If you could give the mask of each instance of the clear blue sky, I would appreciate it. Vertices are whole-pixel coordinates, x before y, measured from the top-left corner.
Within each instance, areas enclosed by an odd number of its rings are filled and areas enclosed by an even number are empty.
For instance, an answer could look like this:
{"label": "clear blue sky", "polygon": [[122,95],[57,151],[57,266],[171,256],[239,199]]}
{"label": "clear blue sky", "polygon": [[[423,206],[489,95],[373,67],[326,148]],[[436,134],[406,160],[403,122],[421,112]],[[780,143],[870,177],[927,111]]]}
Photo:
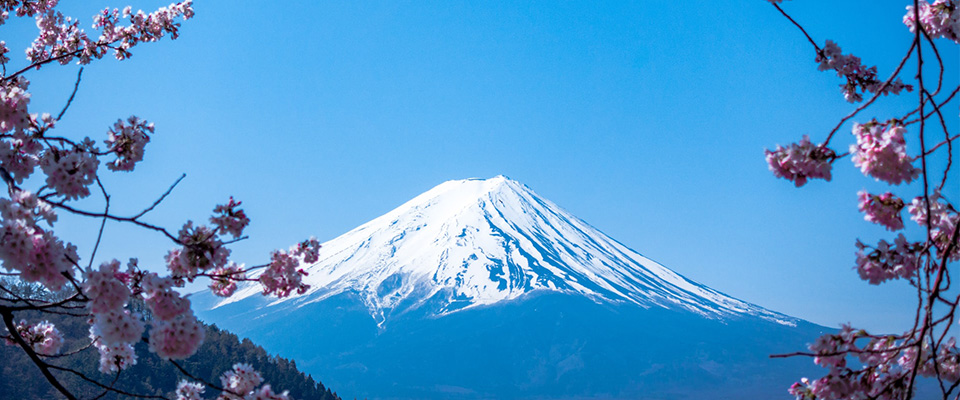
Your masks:
{"label": "clear blue sky", "polygon": [[[196,1],[196,18],[184,23],[181,39],[139,46],[129,61],[103,60],[87,67],[75,104],[62,122],[59,132],[102,140],[109,124],[132,113],[156,123],[157,130],[138,173],[106,175],[116,213],[132,213],[148,204],[183,172],[188,177],[149,220],[176,229],[187,219],[205,220],[213,206],[232,195],[242,200],[252,220],[248,240],[234,247],[234,259],[251,264],[267,261],[269,251],[313,235],[325,241],[383,213],[444,180],[505,175],[522,182],[623,243],[681,273],[731,295],[779,311],[830,326],[846,322],[877,330],[901,331],[911,317],[912,293],[902,281],[869,287],[853,269],[855,237],[870,242],[888,234],[863,220],[856,208],[857,189],[881,190],[882,186],[860,175],[847,158],[836,163],[834,183],[813,182],[801,190],[769,174],[762,149],[795,141],[805,133],[818,140],[853,107],[842,99],[835,74],[817,71],[811,44],[764,0],[747,1],[527,2],[262,2]],[[830,38],[887,76],[908,48],[911,36],[901,22],[905,1],[805,1],[785,1],[784,6],[820,43]],[[98,259],[140,256],[142,265],[160,266],[170,244],[158,235],[110,224]],[[32,72],[33,111],[58,111],[70,93],[77,66]],[[36,29],[30,21],[13,21],[1,28],[17,66]],[[88,251],[97,223],[66,219],[60,223],[66,237]],[[914,94],[883,100],[863,118],[898,116],[917,99]],[[942,42],[948,85],[958,85],[958,47]],[[64,9],[88,25],[97,9],[88,2],[66,2]],[[846,126],[835,143],[841,151],[852,141]],[[164,2],[133,2],[134,9],[153,10]],[[949,197],[959,199],[957,179],[952,180]],[[951,130],[957,131],[956,114],[949,112]],[[912,188],[898,188],[904,196],[913,196]]]}

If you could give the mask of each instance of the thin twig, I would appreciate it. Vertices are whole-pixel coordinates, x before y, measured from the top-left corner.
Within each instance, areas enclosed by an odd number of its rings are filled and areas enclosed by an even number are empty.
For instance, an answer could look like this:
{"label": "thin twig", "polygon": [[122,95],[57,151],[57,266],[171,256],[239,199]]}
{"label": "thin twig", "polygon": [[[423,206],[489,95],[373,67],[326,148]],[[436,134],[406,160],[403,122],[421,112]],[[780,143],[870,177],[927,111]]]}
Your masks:
{"label": "thin twig", "polygon": [[79,85],[81,81],[82,73],[85,68],[81,67],[78,72],[77,78],[72,92],[67,102],[64,107],[57,116],[56,120],[59,121],[70,106],[75,97],[78,90]]}

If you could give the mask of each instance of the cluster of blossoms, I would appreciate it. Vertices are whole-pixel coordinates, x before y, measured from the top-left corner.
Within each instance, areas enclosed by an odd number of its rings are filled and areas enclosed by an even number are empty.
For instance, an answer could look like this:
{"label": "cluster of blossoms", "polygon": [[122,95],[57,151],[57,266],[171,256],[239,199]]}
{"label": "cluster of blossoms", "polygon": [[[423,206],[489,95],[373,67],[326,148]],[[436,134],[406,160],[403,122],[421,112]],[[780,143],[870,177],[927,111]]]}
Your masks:
{"label": "cluster of blossoms", "polygon": [[318,261],[320,245],[316,238],[311,238],[292,247],[287,251],[274,251],[271,255],[271,262],[260,276],[259,281],[264,288],[264,294],[272,294],[282,298],[290,295],[293,290],[302,295],[310,286],[302,283],[302,277],[308,274],[298,266],[302,263],[314,263]]}
{"label": "cluster of blossoms", "polygon": [[[44,356],[57,355],[64,344],[64,338],[60,331],[51,323],[47,321],[41,321],[35,324],[29,324],[25,321],[22,321],[16,325],[16,330],[19,335],[24,341],[28,345],[39,355]],[[7,336],[6,340],[10,345],[14,344],[11,338]]]}
{"label": "cluster of blossoms", "polygon": [[114,171],[132,171],[135,164],[143,159],[145,145],[151,140],[146,132],[154,133],[154,125],[134,116],[127,118],[126,124],[123,120],[118,120],[108,132],[108,138],[105,142],[110,151],[117,155],[117,159],[107,164],[107,168]]}
{"label": "cluster of blossoms", "polygon": [[17,17],[32,17],[38,14],[44,13],[56,6],[59,0],[36,0],[32,1],[10,0],[0,1],[0,26],[9,18],[9,12],[14,12]]}
{"label": "cluster of blossoms", "polygon": [[296,291],[298,295],[303,293],[310,287],[302,282],[302,277],[308,274],[302,269],[300,269],[300,261],[295,248],[290,252],[279,250],[272,252],[271,257],[271,262],[259,277],[259,281],[263,287],[263,291],[264,295],[271,294],[281,298],[289,296],[291,292]]}
{"label": "cluster of blossoms", "polygon": [[217,234],[217,230],[203,225],[194,226],[193,221],[188,221],[179,232],[178,239],[182,247],[169,251],[165,258],[169,269],[175,279],[191,281],[199,274],[214,269],[226,266],[231,251],[225,246]]}
{"label": "cluster of blossoms", "polygon": [[125,369],[137,363],[133,345],[140,340],[145,329],[141,316],[126,309],[126,305],[131,296],[130,290],[123,280],[126,276],[119,272],[120,261],[102,263],[98,270],[89,270],[85,272],[82,287],[84,293],[90,300],[88,306],[93,316],[93,323],[90,329],[90,336],[100,355],[100,372],[109,373]]}
{"label": "cluster of blossoms", "polygon": [[861,278],[875,285],[891,279],[909,279],[914,276],[920,265],[920,252],[923,246],[919,243],[908,242],[903,234],[899,234],[892,244],[882,239],[875,248],[865,245],[858,240],[856,244],[858,250],[856,254],[856,268]]}
{"label": "cluster of blossoms", "polygon": [[231,196],[227,204],[217,205],[214,209],[215,215],[210,218],[210,222],[217,226],[219,234],[229,234],[236,238],[241,237],[243,229],[250,223],[249,218],[245,215],[244,211],[238,208],[242,202],[236,200]]}
{"label": "cluster of blossoms", "polygon": [[[57,1],[47,1],[45,6],[36,8],[25,15],[35,15],[40,33],[27,52],[27,59],[34,63],[56,60],[63,64],[68,64],[75,56],[80,64],[86,64],[95,59],[99,59],[105,56],[109,50],[113,50],[117,59],[124,59],[130,57],[129,49],[139,43],[157,41],[168,33],[174,38],[178,37],[180,24],[174,20],[179,17],[187,20],[193,16],[192,0],[186,0],[160,9],[150,14],[139,11],[134,15],[128,6],[121,15],[129,20],[129,25],[119,25],[121,14],[119,10],[105,9],[94,17],[93,28],[102,30],[97,40],[92,40],[79,26],[79,22],[53,9]],[[24,0],[23,5],[32,3]],[[15,1],[6,3],[20,3]]]}
{"label": "cluster of blossoms", "polygon": [[[905,346],[903,340],[899,340],[894,336],[872,336],[861,330],[855,330],[848,326],[844,326],[839,333],[823,335],[815,343],[810,345],[810,350],[816,354],[815,363],[829,370],[826,376],[812,381],[805,378],[791,386],[789,392],[800,400],[830,400],[855,399],[900,400],[907,394],[917,360],[916,346]],[[936,375],[929,369],[931,365],[928,348],[917,370],[917,375],[930,377]],[[946,359],[951,353],[957,354],[952,340],[941,347],[940,353]],[[846,357],[856,355],[862,368],[854,369],[848,368]],[[857,345],[857,341],[869,341],[861,347]]]}
{"label": "cluster of blossoms", "polygon": [[818,178],[827,180],[831,180],[832,161],[836,159],[836,153],[827,147],[811,143],[805,134],[800,142],[791,144],[785,148],[778,145],[775,151],[765,150],[766,160],[770,169],[776,177],[782,178],[792,181],[798,187],[802,186],[810,179]]}
{"label": "cluster of blossoms", "polygon": [[901,199],[889,192],[879,195],[874,195],[864,191],[858,192],[859,202],[859,210],[865,213],[864,219],[870,222],[879,224],[891,231],[901,230],[904,226],[900,214],[905,205]]}
{"label": "cluster of blossoms", "polygon": [[[204,329],[193,313],[189,299],[176,290],[199,275],[211,277],[211,289],[219,296],[231,296],[239,282],[248,280],[243,266],[227,261],[230,255],[222,236],[231,235],[237,240],[250,221],[235,199],[215,208],[210,227],[187,222],[174,240],[180,246],[166,255],[169,276],[143,270],[133,258],[123,271],[118,260],[103,263],[96,269],[80,267],[76,247],[57,238],[51,229],[57,218],[53,206],[88,217],[91,213],[73,209],[64,203],[89,197],[103,157],[116,156],[105,165],[110,171],[131,171],[142,160],[155,126],[134,116],[116,122],[108,131],[103,152],[90,137],[79,140],[48,135],[58,121],[49,114],[30,114],[29,81],[21,75],[55,62],[86,64],[113,51],[117,59],[130,58],[130,49],[137,44],[179,35],[179,20],[193,17],[192,0],[181,1],[151,13],[105,9],[94,17],[93,29],[99,30],[99,37],[86,35],[78,21],[55,10],[58,0],[1,0],[0,5],[0,25],[12,15],[34,18],[40,32],[25,53],[29,65],[6,76],[9,48],[0,40],[0,63],[4,66],[0,82],[0,177],[6,185],[9,198],[0,198],[0,260],[5,270],[15,272],[18,279],[42,284],[47,290],[58,291],[70,281],[79,292],[64,302],[86,303],[91,345],[99,351],[101,373],[118,373],[138,363],[134,345],[143,341],[162,359],[183,359],[195,354],[204,338]],[[261,279],[266,292],[282,296],[306,290],[299,264],[317,262],[320,244],[312,238],[285,251],[275,252]],[[268,400],[290,400],[286,392],[276,394],[249,365],[238,364],[221,379],[226,390],[219,399]],[[51,323],[43,321],[32,325],[22,322],[6,337],[9,341],[18,336],[40,355],[55,355],[64,344],[64,337]],[[184,382],[177,391],[178,398],[199,399],[205,387]],[[46,178],[37,194],[19,188],[39,169]],[[140,215],[131,218],[105,217],[142,224]],[[142,314],[132,309],[142,301]],[[163,228],[150,226],[169,235]]]}
{"label": "cluster of blossoms", "polygon": [[849,54],[844,55],[839,47],[835,42],[828,40],[818,53],[815,61],[819,63],[818,69],[822,71],[835,70],[838,76],[845,78],[847,82],[840,86],[846,100],[851,103],[863,101],[863,93],[899,94],[903,90],[912,91],[912,86],[905,84],[898,78],[884,87],[884,81],[878,80],[876,67],[866,67],[861,64],[860,58]]}
{"label": "cluster of blossoms", "polygon": [[[112,10],[106,9],[94,17],[94,28],[102,29],[102,34],[98,41],[102,43],[113,43],[113,48],[118,59],[123,59],[130,56],[128,49],[141,42],[151,42],[160,40],[166,33],[170,33],[173,39],[178,38],[180,25],[175,19],[181,16],[185,19],[193,18],[192,0],[187,0],[182,2],[169,5],[149,14],[139,11],[134,14],[129,6],[120,11],[116,9]],[[121,17],[129,19],[131,25],[125,26],[118,25]]]}
{"label": "cluster of blossoms", "polygon": [[950,204],[945,202],[939,191],[929,196],[930,217],[927,216],[927,209],[926,200],[922,197],[915,198],[908,207],[908,212],[912,215],[911,219],[915,221],[921,226],[930,227],[930,233],[933,243],[937,250],[938,256],[942,258],[952,243],[953,247],[948,258],[953,261],[960,261],[960,246],[957,242],[957,228],[960,223],[960,215]]}
{"label": "cluster of blossoms", "polygon": [[[220,377],[221,385],[224,390],[217,400],[291,400],[287,392],[277,393],[273,392],[270,385],[266,384],[257,389],[263,382],[261,375],[248,364],[239,363],[233,365],[232,370],[227,371]],[[202,384],[185,381],[181,381],[176,392],[178,400],[203,400],[202,394],[205,389]]]}
{"label": "cluster of blossoms", "polygon": [[[943,37],[958,43],[960,43],[960,6],[955,0],[936,0],[932,5],[925,0],[919,2],[919,17],[924,30],[933,39]],[[907,11],[903,18],[903,23],[908,26],[911,32],[915,32],[916,28],[916,17],[917,11],[912,4],[906,7]]]}
{"label": "cluster of blossoms", "polygon": [[850,147],[853,162],[864,174],[894,185],[898,185],[903,182],[909,183],[919,176],[920,170],[912,165],[913,159],[906,154],[905,129],[899,122],[880,123],[875,120],[862,124],[855,123],[852,130],[858,142]]}
{"label": "cluster of blossoms", "polygon": [[246,276],[243,266],[232,262],[229,266],[216,268],[211,275],[211,283],[209,287],[212,293],[221,297],[229,297],[234,293],[237,287],[237,282],[245,280]]}
{"label": "cluster of blossoms", "polygon": [[89,186],[95,182],[99,165],[99,159],[95,156],[96,149],[88,146],[86,142],[84,146],[70,150],[60,150],[52,147],[46,151],[40,161],[41,170],[47,175],[46,184],[67,199],[77,199],[86,197],[90,195]]}
{"label": "cluster of blossoms", "polygon": [[13,194],[12,199],[0,199],[0,235],[4,240],[0,241],[0,261],[5,269],[19,273],[21,278],[29,282],[38,282],[53,290],[58,290],[67,282],[67,278],[72,276],[74,263],[79,259],[74,245],[64,243],[54,236],[53,233],[40,227],[39,222],[46,221],[51,227],[56,218],[49,205],[28,191],[18,191]]}
{"label": "cluster of blossoms", "polygon": [[28,107],[31,97],[30,93],[27,90],[29,86],[29,81],[19,76],[18,78],[0,82],[0,133],[14,132],[21,131],[28,128],[30,124],[30,116],[28,112]]}

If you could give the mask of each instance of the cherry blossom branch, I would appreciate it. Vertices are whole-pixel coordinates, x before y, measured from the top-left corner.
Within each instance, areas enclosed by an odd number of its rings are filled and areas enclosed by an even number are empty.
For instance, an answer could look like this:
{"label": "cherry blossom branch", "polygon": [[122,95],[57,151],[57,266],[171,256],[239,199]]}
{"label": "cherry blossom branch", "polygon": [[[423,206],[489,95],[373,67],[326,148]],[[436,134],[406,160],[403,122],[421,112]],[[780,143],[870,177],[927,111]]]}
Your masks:
{"label": "cherry blossom branch", "polygon": [[893,81],[900,72],[903,67],[912,54],[914,49],[917,49],[918,58],[920,54],[919,45],[919,38],[911,43],[911,46],[907,53],[903,58],[898,66],[890,76],[880,87],[869,100],[841,119],[833,129],[829,133],[823,144],[821,146],[825,147],[830,141],[836,132],[847,122],[869,106],[884,93],[884,91]]}
{"label": "cherry blossom branch", "polygon": [[76,400],[78,399],[58,381],[53,375],[50,370],[49,365],[39,358],[37,354],[33,350],[23,339],[18,332],[13,322],[13,312],[6,307],[0,305],[0,314],[8,331],[13,338],[15,343],[22,349],[40,370],[42,374],[52,386],[69,400]]}
{"label": "cherry blossom branch", "polygon": [[775,8],[795,26],[802,32],[807,39],[814,47],[818,53],[821,52],[821,49],[803,27],[798,23],[789,15],[776,3],[771,3]]}
{"label": "cherry blossom branch", "polygon": [[104,384],[94,379],[88,377],[84,374],[78,371],[72,369],[53,365],[49,365],[49,368],[64,372],[68,372],[77,376],[81,379],[108,391],[117,393],[121,395],[138,398],[153,399],[160,399],[169,400],[167,397],[155,395],[144,395],[127,392]]}
{"label": "cherry blossom branch", "polygon": [[56,118],[57,121],[61,120],[64,114],[72,103],[78,90],[84,68],[80,67],[78,72],[76,81],[72,92],[65,105]]}
{"label": "cherry blossom branch", "polygon": [[165,228],[140,221],[132,217],[123,217],[102,213],[98,213],[81,210],[68,206],[62,202],[49,202],[50,205],[78,215],[97,218],[104,218],[119,222],[127,222],[141,227],[159,232],[163,234],[176,243],[180,244],[179,239],[168,231]]}
{"label": "cherry blossom branch", "polygon": [[[904,121],[905,126],[911,125],[920,121],[920,118],[912,120],[907,121],[905,120],[920,110],[917,108],[904,115],[903,117],[899,118],[899,120]],[[952,100],[957,94],[960,90],[960,86],[956,87],[947,98],[939,104],[940,108],[944,106]],[[922,117],[925,119],[931,117],[933,112],[932,112]]]}
{"label": "cherry blossom branch", "polygon": [[[103,217],[98,231],[97,238],[89,259],[88,268],[92,268],[93,263],[102,238],[107,218]],[[101,191],[105,201],[105,206],[104,215],[108,215],[110,206],[110,197],[107,193],[98,176],[96,182]]]}
{"label": "cherry blossom branch", "polygon": [[184,172],[178,179],[151,205],[142,211],[131,218],[135,220],[141,217],[151,211],[161,203],[187,175]]}

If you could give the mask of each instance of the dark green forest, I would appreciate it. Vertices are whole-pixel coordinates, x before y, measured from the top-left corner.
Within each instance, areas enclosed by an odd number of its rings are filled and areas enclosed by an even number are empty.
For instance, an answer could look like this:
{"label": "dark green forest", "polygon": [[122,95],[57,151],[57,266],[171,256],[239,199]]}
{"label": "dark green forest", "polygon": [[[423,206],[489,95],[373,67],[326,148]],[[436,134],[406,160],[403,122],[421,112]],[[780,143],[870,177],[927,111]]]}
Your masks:
{"label": "dark green forest", "polygon": [[[45,313],[25,312],[16,315],[17,320],[24,319],[30,322],[49,320],[64,334],[65,342],[61,352],[64,356],[47,360],[53,364],[78,372],[53,371],[62,384],[80,399],[92,399],[105,394],[99,399],[127,399],[133,397],[106,390],[84,379],[88,378],[123,392],[141,395],[162,396],[171,399],[176,397],[174,392],[180,379],[188,379],[173,362],[162,360],[148,350],[147,344],[143,342],[136,345],[137,364],[119,374],[107,375],[99,371],[99,355],[96,349],[88,346],[89,327],[86,318]],[[220,329],[214,325],[206,325],[206,339],[195,355],[176,363],[192,376],[219,386],[219,376],[238,362],[248,363],[261,373],[264,381],[277,391],[287,390],[295,400],[341,400],[336,394],[318,381],[298,370],[294,361],[268,354],[263,348],[246,339],[241,340],[234,334]],[[64,398],[47,381],[36,366],[20,348],[0,340],[0,400],[43,400]],[[205,398],[214,398],[220,393],[209,386],[205,393]],[[1,329],[0,334],[6,335],[6,329]]]}

